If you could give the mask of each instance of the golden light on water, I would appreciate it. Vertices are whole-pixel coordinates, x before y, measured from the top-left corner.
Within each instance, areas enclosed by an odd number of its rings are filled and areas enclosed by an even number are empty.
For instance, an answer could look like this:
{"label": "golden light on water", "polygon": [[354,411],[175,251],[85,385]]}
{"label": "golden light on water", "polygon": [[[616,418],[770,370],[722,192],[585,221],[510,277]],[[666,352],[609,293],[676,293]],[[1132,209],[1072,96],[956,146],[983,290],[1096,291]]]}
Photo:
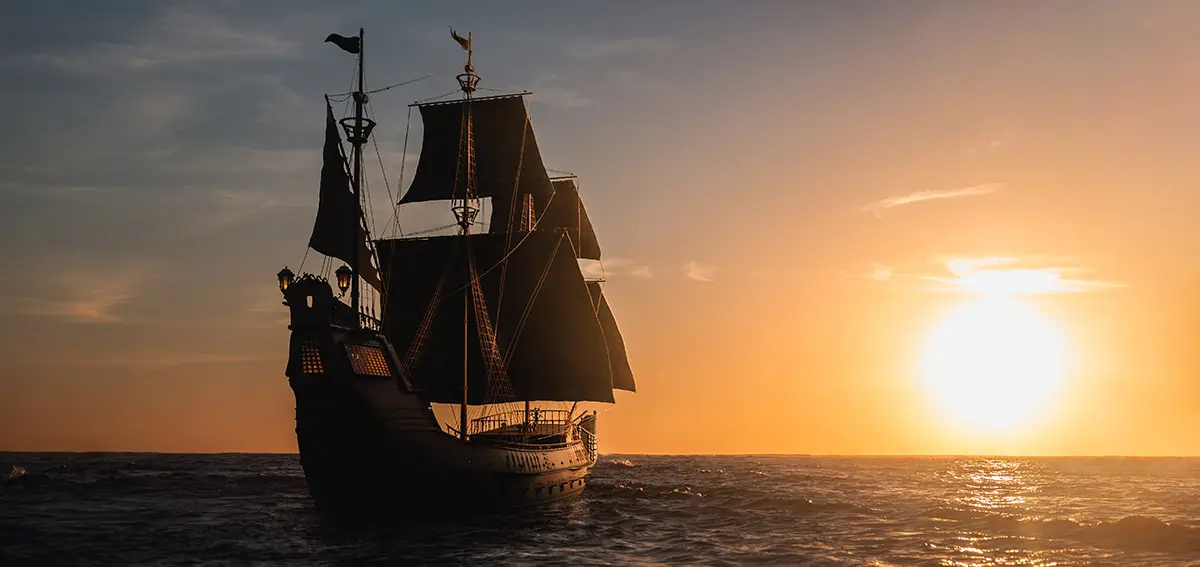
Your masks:
{"label": "golden light on water", "polygon": [[1005,296],[990,296],[965,303],[945,318],[927,339],[921,361],[921,375],[939,407],[956,423],[985,431],[1007,431],[1025,424],[1046,406],[1061,385],[1066,366],[1067,348],[1062,334],[1056,326],[1026,303]]}

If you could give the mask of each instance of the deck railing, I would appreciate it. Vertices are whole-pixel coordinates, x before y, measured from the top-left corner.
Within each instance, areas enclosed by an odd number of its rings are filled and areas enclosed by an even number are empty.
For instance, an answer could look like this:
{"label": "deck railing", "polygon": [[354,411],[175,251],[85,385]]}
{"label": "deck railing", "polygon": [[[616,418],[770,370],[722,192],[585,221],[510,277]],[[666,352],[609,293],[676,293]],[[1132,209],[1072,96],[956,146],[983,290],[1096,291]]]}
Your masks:
{"label": "deck railing", "polygon": [[[345,328],[354,328],[354,312],[348,305],[336,300],[332,302],[331,322],[333,325]],[[379,332],[382,328],[382,324],[380,320],[365,313],[358,313],[359,324],[358,328]]]}
{"label": "deck railing", "polygon": [[361,328],[378,332],[382,330],[382,322],[378,319],[364,313],[360,313],[360,318]]}
{"label": "deck railing", "polygon": [[[526,411],[518,410],[484,416],[471,421],[469,431],[472,434],[482,433],[510,426],[526,424]],[[554,426],[566,426],[574,420],[571,412],[564,410],[551,410],[536,408],[531,408],[528,413],[528,424],[533,427],[545,425]],[[577,413],[574,418],[581,417]]]}

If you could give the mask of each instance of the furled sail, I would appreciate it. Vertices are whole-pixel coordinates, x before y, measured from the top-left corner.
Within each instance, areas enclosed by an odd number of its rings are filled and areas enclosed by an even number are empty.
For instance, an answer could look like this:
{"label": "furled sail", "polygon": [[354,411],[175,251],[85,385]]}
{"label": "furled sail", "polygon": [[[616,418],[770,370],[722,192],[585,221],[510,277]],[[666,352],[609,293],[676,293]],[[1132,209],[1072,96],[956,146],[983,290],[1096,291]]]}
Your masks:
{"label": "furled sail", "polygon": [[341,259],[352,266],[358,258],[356,270],[362,279],[377,289],[381,287],[378,273],[371,260],[372,256],[364,226],[361,206],[352,192],[338,126],[330,106],[327,101],[327,121],[321,175],[319,206],[309,244],[312,249],[323,254]]}
{"label": "furled sail", "polygon": [[557,228],[567,229],[578,258],[600,260],[600,251],[597,236],[584,207],[574,179],[559,179],[553,181],[554,196],[544,208],[544,212],[538,222],[538,229]]}
{"label": "furled sail", "polygon": [[522,96],[502,96],[420,105],[424,133],[418,165],[411,184],[399,204],[461,198],[466,185],[459,163],[460,140],[464,133],[465,109],[470,105],[474,153],[476,160],[476,198],[491,197],[492,213],[489,228],[490,232],[507,232],[513,215],[513,205],[523,203],[526,194],[533,195],[536,203],[548,203],[554,191],[542,160]]}
{"label": "furled sail", "polygon": [[377,241],[386,284],[384,298],[384,329],[397,350],[405,353],[418,335],[435,291],[441,288],[441,295],[422,342],[421,352],[409,378],[426,390],[428,398],[433,402],[461,403],[464,331],[468,347],[468,403],[479,404],[488,401],[487,381],[472,308],[464,303],[464,295],[470,293],[467,254],[473,254],[500,351],[506,363],[514,401],[613,401],[613,381],[608,344],[574,254],[563,231],[538,231],[525,234],[520,244],[506,255],[507,234],[494,234]]}
{"label": "furled sail", "polygon": [[597,319],[604,333],[608,350],[609,362],[612,373],[612,384],[615,389],[630,391],[636,391],[633,374],[628,358],[624,342],[613,313],[602,291],[600,282],[588,280],[587,284],[592,299]]}

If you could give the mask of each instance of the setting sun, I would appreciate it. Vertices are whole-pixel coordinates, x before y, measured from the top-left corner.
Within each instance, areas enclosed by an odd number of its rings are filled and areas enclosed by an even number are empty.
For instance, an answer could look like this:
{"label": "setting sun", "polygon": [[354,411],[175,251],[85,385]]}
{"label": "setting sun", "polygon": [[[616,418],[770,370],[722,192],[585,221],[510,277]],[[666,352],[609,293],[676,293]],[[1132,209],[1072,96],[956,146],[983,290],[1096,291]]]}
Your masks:
{"label": "setting sun", "polygon": [[1023,424],[1043,408],[1062,382],[1066,361],[1066,345],[1059,330],[1027,304],[1008,298],[986,298],[964,304],[944,319],[927,340],[921,363],[921,372],[926,384],[942,409],[958,423],[984,430],[1008,430]]}

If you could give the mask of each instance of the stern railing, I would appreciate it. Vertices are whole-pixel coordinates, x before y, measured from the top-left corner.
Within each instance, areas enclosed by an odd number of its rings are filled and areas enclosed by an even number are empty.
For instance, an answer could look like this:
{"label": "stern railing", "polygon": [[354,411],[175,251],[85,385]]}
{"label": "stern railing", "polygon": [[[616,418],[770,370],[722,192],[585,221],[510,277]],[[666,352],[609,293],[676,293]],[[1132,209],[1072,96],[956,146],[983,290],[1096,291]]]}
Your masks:
{"label": "stern railing", "polygon": [[576,430],[580,436],[590,461],[593,463],[597,462],[598,456],[596,435],[584,428],[576,426]]}
{"label": "stern railing", "polygon": [[[354,319],[354,312],[352,308],[340,301],[334,300],[332,304],[331,323],[336,326],[346,328],[355,328]],[[357,329],[358,328],[379,332],[382,327],[382,322],[378,319],[367,314],[359,312]]]}

